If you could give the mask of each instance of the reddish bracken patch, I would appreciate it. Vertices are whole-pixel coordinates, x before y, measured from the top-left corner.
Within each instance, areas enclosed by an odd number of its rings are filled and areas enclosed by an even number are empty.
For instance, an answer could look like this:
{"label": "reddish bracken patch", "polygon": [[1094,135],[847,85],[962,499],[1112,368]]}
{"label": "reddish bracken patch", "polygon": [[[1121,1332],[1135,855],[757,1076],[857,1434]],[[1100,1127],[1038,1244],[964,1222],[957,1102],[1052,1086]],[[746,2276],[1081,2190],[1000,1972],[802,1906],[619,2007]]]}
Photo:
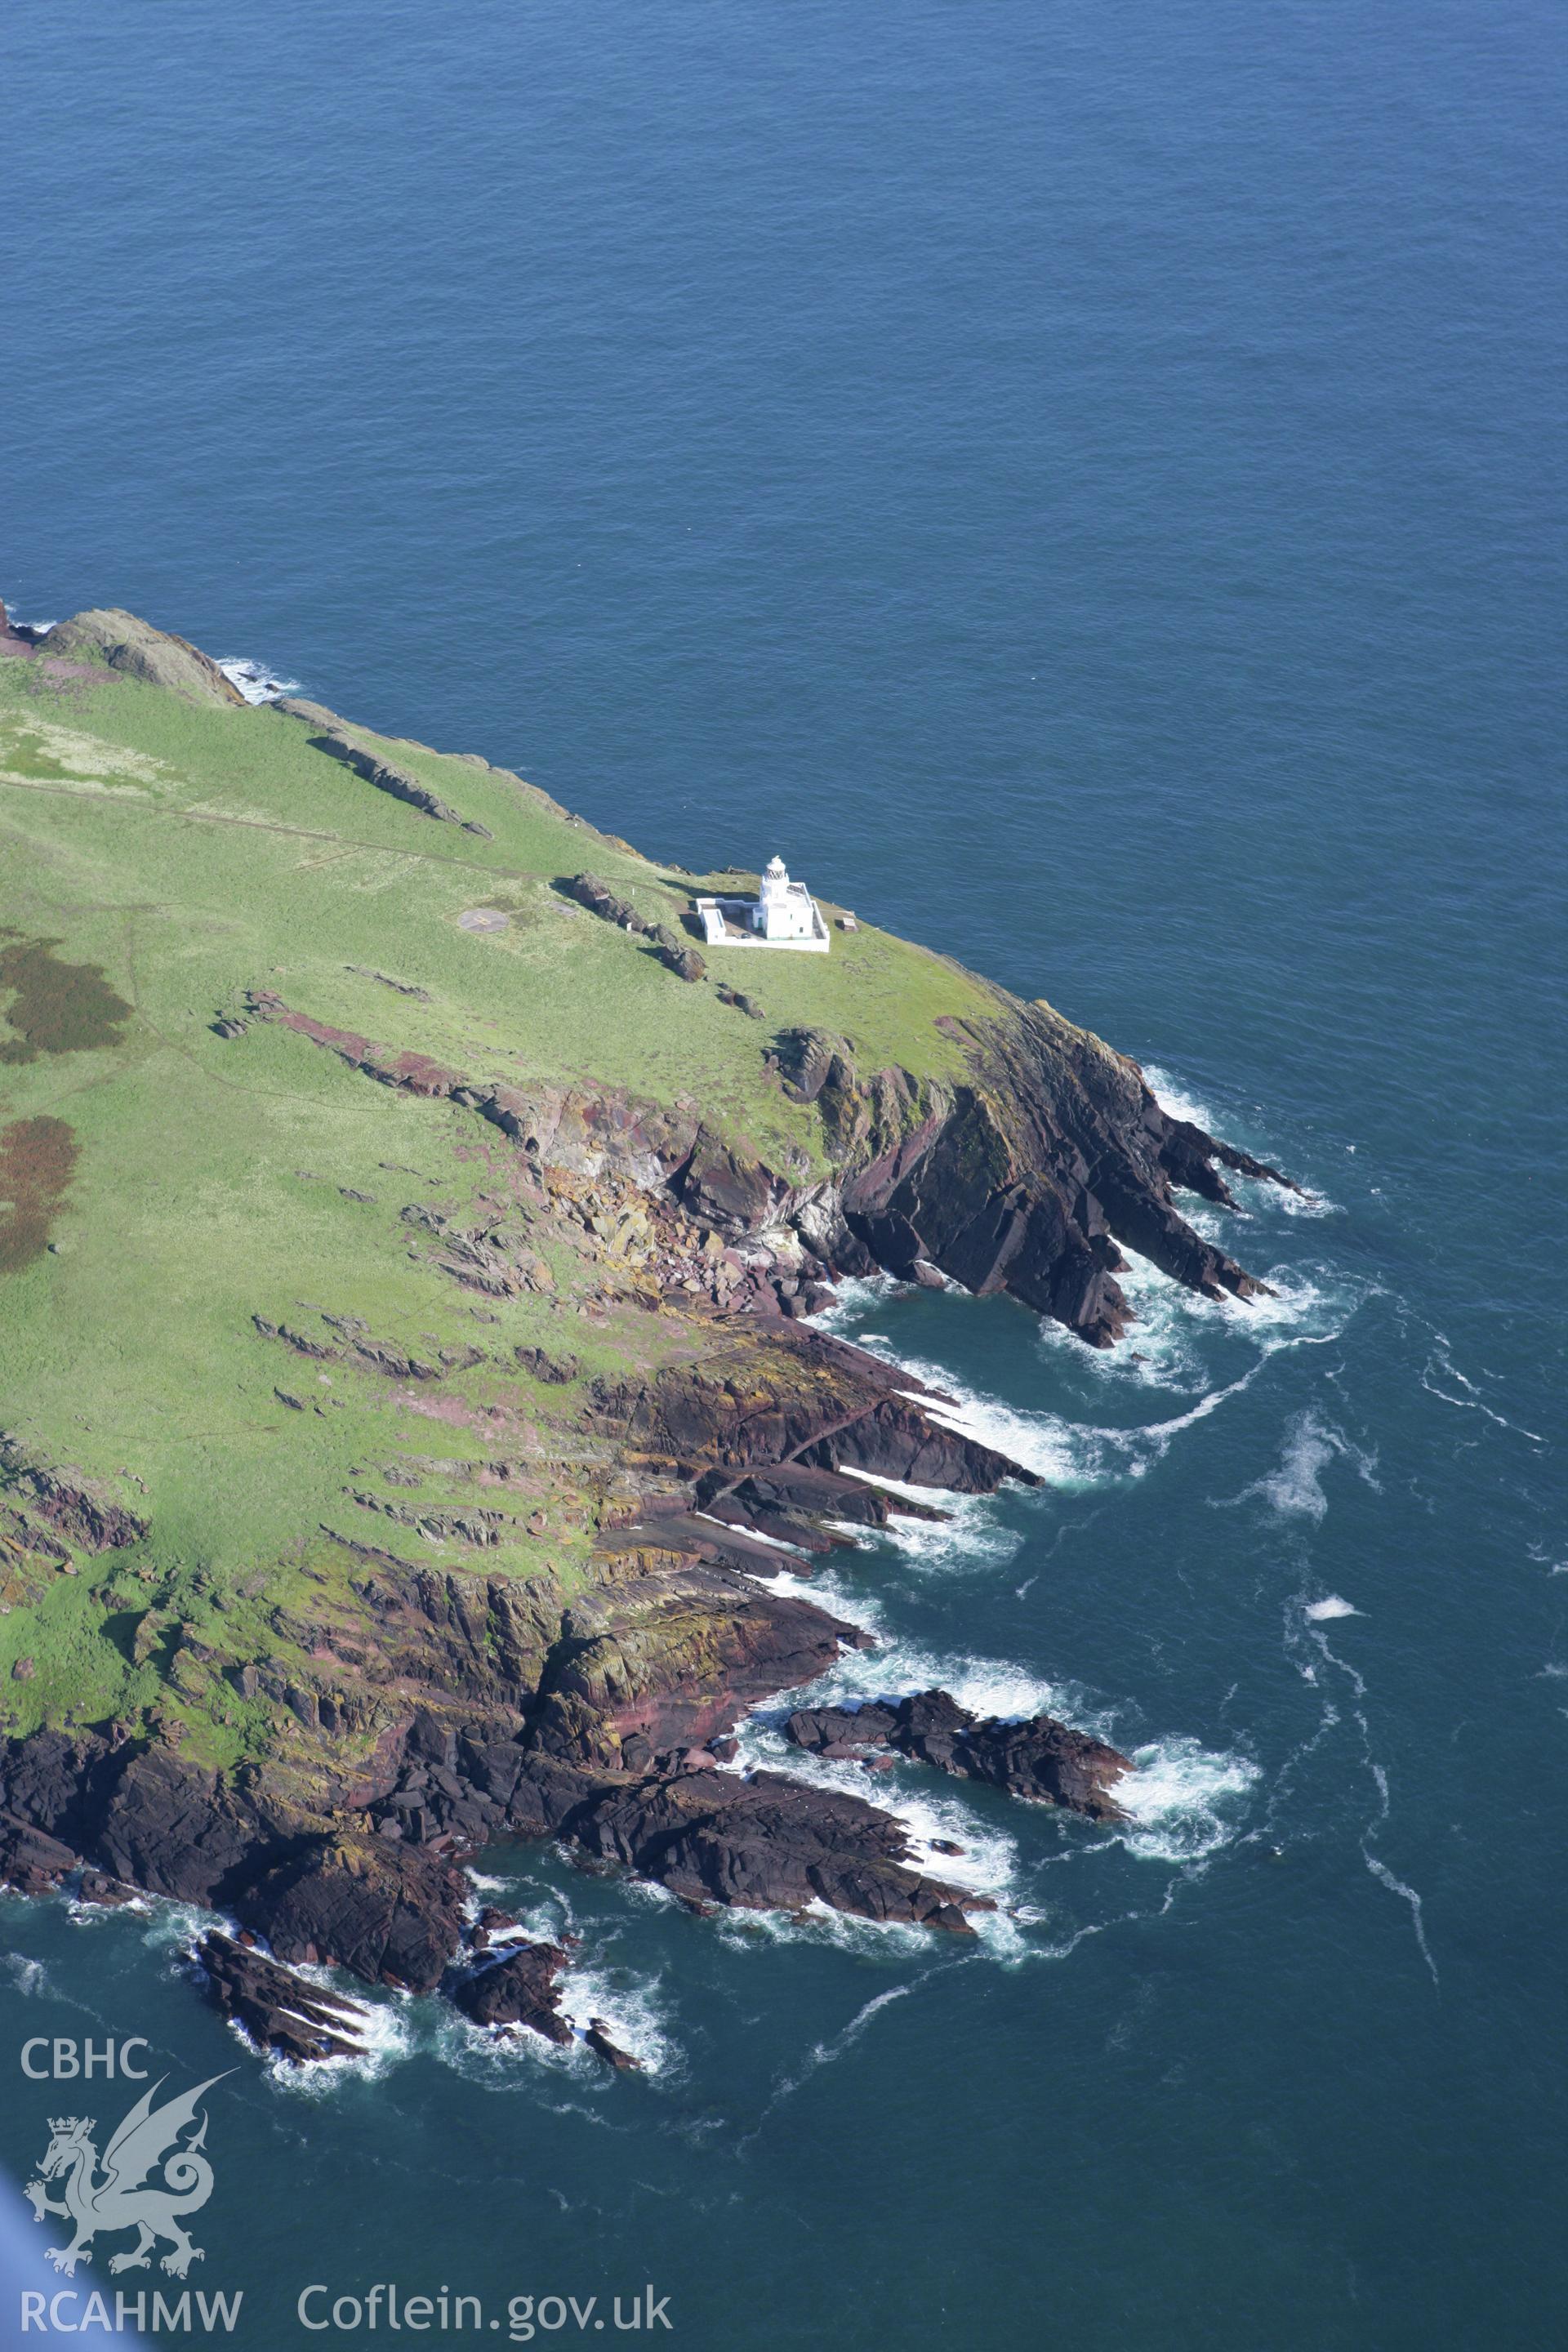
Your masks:
{"label": "reddish bracken patch", "polygon": [[13,1122],[0,1132],[0,1274],[17,1270],[41,1256],[47,1244],[53,1220],[69,1186],[79,1148],[68,1122],[47,1115]]}
{"label": "reddish bracken patch", "polygon": [[252,1009],[333,1052],[366,1074],[411,1092],[437,1098],[447,1096],[463,1084],[462,1076],[440,1064],[432,1057],[411,1050],[395,1054],[356,1033],[338,1028],[285,1006],[274,992],[255,991],[250,1001]]}

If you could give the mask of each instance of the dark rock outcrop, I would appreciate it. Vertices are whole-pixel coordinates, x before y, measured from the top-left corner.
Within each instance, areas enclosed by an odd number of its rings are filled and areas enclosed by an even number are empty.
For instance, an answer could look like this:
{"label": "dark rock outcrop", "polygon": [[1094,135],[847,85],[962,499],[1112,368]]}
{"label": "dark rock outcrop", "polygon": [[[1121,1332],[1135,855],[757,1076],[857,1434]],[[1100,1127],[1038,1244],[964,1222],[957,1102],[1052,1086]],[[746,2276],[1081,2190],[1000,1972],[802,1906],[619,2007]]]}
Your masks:
{"label": "dark rock outcrop", "polygon": [[894,1119],[875,1079],[863,1085],[815,1032],[794,1043],[794,1085],[837,1090],[829,1137],[846,1161],[837,1203],[847,1229],[876,1263],[909,1280],[926,1264],[977,1295],[1004,1290],[1099,1347],[1112,1344],[1132,1316],[1114,1275],[1123,1266],[1119,1240],[1205,1296],[1254,1296],[1263,1287],[1224,1252],[1197,1235],[1173,1206],[1173,1187],[1188,1187],[1222,1204],[1232,1198],[1215,1165],[1289,1186],[1289,1179],[1162,1110],[1137,1066],[1041,1003],[1019,1004],[1000,995],[996,1018],[941,1024],[964,1049],[972,1076],[948,1094],[929,1087]]}
{"label": "dark rock outcrop", "polygon": [[582,872],[564,880],[559,886],[563,893],[600,919],[637,936],[650,933],[653,929],[630,901],[622,898],[599,877],[588,872]]}
{"label": "dark rock outcrop", "polygon": [[542,1347],[519,1344],[513,1349],[514,1358],[521,1369],[544,1384],[553,1386],[567,1386],[581,1374],[581,1360],[574,1355],[550,1351]]}
{"label": "dark rock outcrop", "polygon": [[350,1364],[400,1381],[435,1381],[483,1361],[483,1350],[474,1348],[445,1350],[435,1362],[372,1338],[363,1323],[353,1318],[322,1316],[323,1322],[342,1339],[341,1346],[285,1324],[275,1324],[258,1314],[251,1316],[253,1326],[262,1338],[279,1340],[294,1351],[314,1361]]}
{"label": "dark rock outcrop", "polygon": [[869,1703],[858,1709],[802,1709],[787,1717],[784,1735],[796,1747],[825,1757],[860,1757],[886,1749],[925,1762],[958,1778],[983,1781],[1016,1796],[1058,1805],[1101,1822],[1126,1818],[1109,1790],[1132,1769],[1128,1759],[1110,1746],[1044,1715],[1024,1721],[978,1717],[936,1689],[895,1703]]}
{"label": "dark rock outcrop", "polygon": [[753,1347],[713,1349],[697,1369],[671,1369],[647,1381],[596,1384],[592,1395],[597,1417],[640,1457],[694,1468],[701,1504],[759,1468],[800,1467],[829,1473],[857,1471],[961,1493],[991,1493],[1007,1480],[1037,1486],[1038,1477],[984,1444],[936,1420],[921,1401],[921,1383],[909,1373],[812,1329],[779,1325],[763,1356]]}
{"label": "dark rock outcrop", "polygon": [[680,979],[689,983],[700,982],[706,976],[707,967],[702,958],[694,948],[687,947],[675,940],[659,947],[660,961]]}
{"label": "dark rock outcrop", "polygon": [[56,1887],[77,1867],[79,1859],[71,1848],[29,1822],[8,1812],[0,1812],[0,1881],[27,1895],[39,1895]]}
{"label": "dark rock outcrop", "polygon": [[466,819],[416,776],[334,730],[311,737],[312,746],[345,765],[376,789],[437,820],[460,825],[462,829],[483,839],[494,838],[488,827]]}
{"label": "dark rock outcrop", "polygon": [[586,2045],[606,2063],[617,2072],[641,2072],[641,2062],[615,2042],[609,2027],[604,2021],[595,2018],[591,2020],[584,2036]]}
{"label": "dark rock outcrop", "polygon": [[572,2028],[561,2012],[558,1979],[568,1959],[562,1948],[545,1943],[508,1944],[504,1958],[458,1982],[451,1997],[471,2021],[485,2027],[523,2025],[560,2047],[574,2040]]}
{"label": "dark rock outcrop", "polygon": [[364,2053],[361,2034],[366,2012],[356,2004],[322,1990],[254,1950],[214,1929],[200,1941],[194,1955],[205,1974],[213,1998],[223,2014],[237,2022],[256,2047],[273,2050],[298,2064]]}
{"label": "dark rock outcrop", "polygon": [[121,1504],[102,1484],[70,1467],[58,1469],[30,1460],[16,1439],[0,1435],[0,1485],[70,1545],[94,1553],[122,1548],[143,1539],[149,1532],[148,1522]]}
{"label": "dark rock outcrop", "polygon": [[79,1885],[79,1901],[91,1906],[107,1908],[119,1908],[135,1900],[135,1890],[99,1872],[89,1870],[83,1873]]}
{"label": "dark rock outcrop", "polygon": [[910,1862],[908,1840],[900,1823],[857,1798],[782,1775],[760,1773],[748,1780],[720,1770],[697,1769],[668,1776],[654,1776],[605,1790],[568,1811],[563,1831],[588,1853],[621,1864],[698,1906],[710,1903],[799,1914],[817,1904],[879,1922],[907,1923],[959,1933],[970,1932],[967,1914],[993,1907],[985,1898],[927,1877]]}
{"label": "dark rock outcrop", "polygon": [[341,1965],[367,1980],[425,1992],[437,1987],[461,1937],[468,1885],[461,1872],[446,1857],[369,1838],[319,1843],[294,1858],[280,1861],[233,1897],[237,1916],[265,1937],[285,1961]]}

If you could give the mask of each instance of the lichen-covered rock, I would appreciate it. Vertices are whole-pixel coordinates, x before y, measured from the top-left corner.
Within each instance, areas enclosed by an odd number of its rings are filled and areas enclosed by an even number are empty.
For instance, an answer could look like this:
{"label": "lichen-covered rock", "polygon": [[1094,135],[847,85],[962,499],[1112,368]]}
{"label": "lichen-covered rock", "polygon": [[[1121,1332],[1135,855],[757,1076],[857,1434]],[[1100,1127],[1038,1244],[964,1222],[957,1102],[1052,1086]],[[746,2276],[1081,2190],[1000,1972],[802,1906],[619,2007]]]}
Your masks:
{"label": "lichen-covered rock", "polygon": [[546,1663],[529,1717],[528,1745],[573,1761],[617,1765],[625,1740],[637,1736],[652,1750],[690,1748],[728,1727],[758,1698],[812,1679],[862,1638],[856,1628],[798,1597],[767,1591],[736,1570],[673,1553],[632,1552],[628,1564],[643,1571],[619,1575],[596,1595],[574,1600],[562,1617],[560,1638]]}
{"label": "lichen-covered rock", "polygon": [[102,1482],[91,1479],[74,1467],[56,1468],[32,1459],[16,1438],[0,1434],[0,1484],[68,1543],[94,1553],[130,1546],[147,1537],[149,1524],[113,1496]]}
{"label": "lichen-covered rock", "polygon": [[245,698],[209,656],[180,636],[161,631],[118,607],[86,610],[54,626],[45,642],[51,656],[85,656],[103,662],[112,669],[152,685],[170,688],[194,700],[245,708]]}

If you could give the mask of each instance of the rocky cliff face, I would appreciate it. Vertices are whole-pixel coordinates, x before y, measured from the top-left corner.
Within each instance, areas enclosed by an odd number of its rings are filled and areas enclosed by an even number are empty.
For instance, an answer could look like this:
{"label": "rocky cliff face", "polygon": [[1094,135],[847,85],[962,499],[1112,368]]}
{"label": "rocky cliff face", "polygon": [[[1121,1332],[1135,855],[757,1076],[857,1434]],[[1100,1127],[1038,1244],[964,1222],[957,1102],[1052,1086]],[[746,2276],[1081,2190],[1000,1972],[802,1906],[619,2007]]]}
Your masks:
{"label": "rocky cliff face", "polygon": [[1133,1318],[1115,1275],[1125,1267],[1120,1242],[1205,1296],[1253,1296],[1262,1286],[1226,1254],[1196,1234],[1173,1206],[1173,1191],[1184,1187],[1221,1204],[1232,1202],[1221,1169],[1288,1185],[1289,1178],[1163,1111],[1136,1065],[1041,1004],[1023,1004],[1000,994],[994,1020],[948,1024],[969,1061],[969,1080],[952,1088],[922,1087],[902,1069],[860,1074],[845,1042],[811,1031],[788,1033],[776,1054],[781,1080],[794,1098],[818,1105],[837,1180],[794,1204],[794,1221],[836,1271],[865,1272],[877,1265],[906,1280],[949,1278],[977,1296],[1003,1291],[1097,1346],[1112,1345]]}
{"label": "rocky cliff face", "polygon": [[956,1283],[977,1296],[1004,1292],[1098,1347],[1111,1346],[1135,1318],[1115,1276],[1126,1267],[1121,1244],[1207,1297],[1256,1296],[1265,1286],[1186,1223],[1173,1202],[1180,1188],[1222,1205],[1234,1205],[1223,1171],[1298,1190],[1283,1173],[1163,1111],[1133,1063],[1041,1004],[1026,1005],[999,994],[995,1018],[951,1025],[970,1068],[964,1083],[941,1086],[894,1067],[861,1074],[846,1042],[812,1030],[784,1032],[768,1056],[787,1096],[817,1108],[833,1173],[803,1185],[710,1129],[692,1106],[668,1108],[603,1089],[539,1091],[492,1085],[325,1024],[264,992],[247,1001],[253,1016],[281,1021],[383,1083],[464,1103],[522,1147],[541,1171],[605,1172],[667,1196],[696,1230],[741,1247],[754,1273],[753,1302],[795,1316],[825,1302],[832,1276],[883,1270],[902,1280]]}
{"label": "rocky cliff face", "polygon": [[[90,1865],[130,1885],[222,1909],[267,1940],[279,1962],[336,1962],[368,1979],[433,1990],[460,1948],[467,1888],[459,1860],[500,1837],[550,1837],[664,1885],[690,1904],[835,1909],[961,1932],[980,1898],[924,1874],[899,1822],[869,1804],[788,1778],[719,1769],[727,1733],[757,1700],[807,1682],[866,1636],[813,1604],[760,1580],[795,1555],[761,1539],[786,1497],[793,1527],[816,1538],[847,1507],[873,1525],[901,1507],[845,1468],[846,1462],[947,1491],[988,1492],[1016,1472],[1002,1455],[942,1428],[889,1369],[817,1333],[766,1318],[740,1317],[701,1367],[590,1391],[586,1423],[638,1470],[641,1507],[603,1528],[592,1588],[567,1593],[551,1580],[435,1574],[378,1550],[354,1590],[361,1608],[350,1624],[328,1618],[312,1629],[321,1682],[283,1694],[316,1736],[305,1752],[230,1777],[204,1771],[132,1728],[37,1734],[0,1752],[0,1869],[34,1890]],[[268,1986],[247,1981],[243,1996],[266,2009]]]}

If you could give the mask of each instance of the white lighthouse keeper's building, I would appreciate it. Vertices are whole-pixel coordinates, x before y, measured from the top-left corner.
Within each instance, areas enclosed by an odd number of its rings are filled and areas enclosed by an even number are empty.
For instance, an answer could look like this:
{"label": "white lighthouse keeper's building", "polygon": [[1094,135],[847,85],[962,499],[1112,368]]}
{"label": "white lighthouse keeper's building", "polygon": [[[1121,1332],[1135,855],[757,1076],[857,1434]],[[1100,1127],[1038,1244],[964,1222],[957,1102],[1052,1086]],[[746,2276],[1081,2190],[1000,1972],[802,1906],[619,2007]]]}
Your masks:
{"label": "white lighthouse keeper's building", "polygon": [[699,897],[694,903],[709,946],[748,946],[779,948],[828,953],[830,937],[820,911],[803,882],[792,880],[782,859],[775,855],[763,872],[757,898]]}

